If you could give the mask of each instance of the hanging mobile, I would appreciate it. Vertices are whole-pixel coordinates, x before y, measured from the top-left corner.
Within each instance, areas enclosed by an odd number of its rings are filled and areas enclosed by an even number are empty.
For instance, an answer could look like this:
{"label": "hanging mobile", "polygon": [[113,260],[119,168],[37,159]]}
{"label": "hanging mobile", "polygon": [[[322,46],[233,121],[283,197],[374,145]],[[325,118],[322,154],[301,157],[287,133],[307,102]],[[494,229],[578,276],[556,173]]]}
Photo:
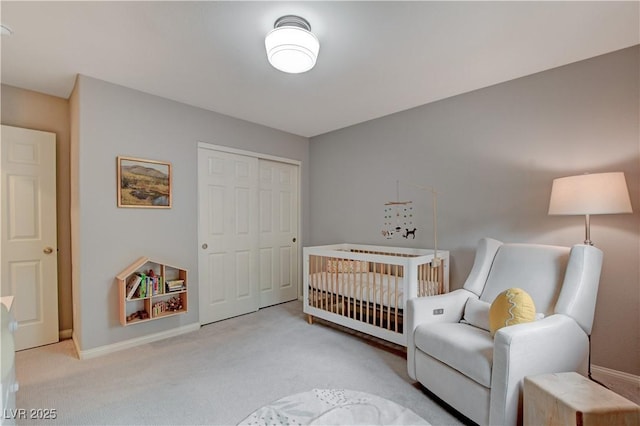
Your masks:
{"label": "hanging mobile", "polygon": [[[411,205],[413,201],[400,201],[399,194],[399,182],[397,179],[396,184],[396,201],[390,201],[385,204],[385,229],[381,232],[385,237],[390,238],[395,234],[399,234],[406,238],[411,234],[415,240],[416,228],[412,230],[408,227],[412,225],[412,220],[413,214]],[[395,216],[395,227],[393,227],[393,219]],[[405,233],[403,233],[403,226],[400,224],[404,225]]]}

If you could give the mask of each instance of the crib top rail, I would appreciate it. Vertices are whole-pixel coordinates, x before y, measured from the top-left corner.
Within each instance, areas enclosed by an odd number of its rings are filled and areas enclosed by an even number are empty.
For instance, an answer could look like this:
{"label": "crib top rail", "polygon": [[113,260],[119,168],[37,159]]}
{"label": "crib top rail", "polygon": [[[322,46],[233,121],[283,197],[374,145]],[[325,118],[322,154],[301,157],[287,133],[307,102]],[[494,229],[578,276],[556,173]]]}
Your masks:
{"label": "crib top rail", "polygon": [[[434,257],[434,250],[385,246],[380,246],[357,244],[344,243],[338,244],[308,247],[303,248],[304,256],[313,255],[354,260],[364,260],[397,265],[418,264],[426,263],[432,261]],[[449,252],[438,250],[438,257],[443,258],[449,258]]]}

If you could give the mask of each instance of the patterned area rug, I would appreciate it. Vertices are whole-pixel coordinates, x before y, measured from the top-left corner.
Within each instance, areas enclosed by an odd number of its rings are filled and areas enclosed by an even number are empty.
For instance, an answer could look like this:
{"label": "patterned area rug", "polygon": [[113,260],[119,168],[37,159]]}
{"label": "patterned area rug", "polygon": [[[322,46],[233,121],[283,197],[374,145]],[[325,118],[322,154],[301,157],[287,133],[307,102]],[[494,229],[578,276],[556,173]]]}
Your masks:
{"label": "patterned area rug", "polygon": [[335,389],[314,389],[310,391],[296,394],[281,399],[259,409],[240,422],[239,426],[274,425],[431,425],[409,409],[383,398],[363,392]]}

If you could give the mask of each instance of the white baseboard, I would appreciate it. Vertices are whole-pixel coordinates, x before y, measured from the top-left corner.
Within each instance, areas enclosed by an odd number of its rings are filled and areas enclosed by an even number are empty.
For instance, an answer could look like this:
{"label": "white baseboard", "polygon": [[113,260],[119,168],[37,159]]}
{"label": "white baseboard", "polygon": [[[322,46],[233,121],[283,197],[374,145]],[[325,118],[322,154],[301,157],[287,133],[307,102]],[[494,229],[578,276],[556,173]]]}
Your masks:
{"label": "white baseboard", "polygon": [[89,359],[105,355],[111,353],[145,344],[197,330],[201,327],[199,323],[191,324],[152,334],[107,345],[102,346],[84,351],[80,350],[74,332],[73,337],[74,345],[80,359]]}
{"label": "white baseboard", "polygon": [[640,376],[599,366],[592,365],[592,378],[612,391],[637,404],[640,404]]}
{"label": "white baseboard", "polygon": [[595,365],[591,365],[591,370],[594,375],[596,375],[604,380],[607,380],[623,383],[628,385],[637,387],[640,382],[640,376],[635,375],[628,373],[599,366]]}

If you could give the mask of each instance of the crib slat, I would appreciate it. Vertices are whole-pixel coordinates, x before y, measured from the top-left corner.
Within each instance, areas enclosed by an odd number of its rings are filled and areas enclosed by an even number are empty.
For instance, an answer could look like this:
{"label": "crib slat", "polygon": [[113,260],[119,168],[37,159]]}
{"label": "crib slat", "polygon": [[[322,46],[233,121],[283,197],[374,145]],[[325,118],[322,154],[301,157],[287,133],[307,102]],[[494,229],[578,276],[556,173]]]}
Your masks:
{"label": "crib slat", "polygon": [[[391,328],[391,279],[389,279],[387,293],[387,310],[386,308],[387,314],[387,326],[386,328],[390,330]],[[389,277],[391,278],[394,268],[395,270],[395,275],[397,279],[397,266],[392,267],[392,265],[388,264]],[[381,297],[381,305],[380,309],[381,309],[383,316],[385,311],[382,311],[384,302]],[[383,289],[381,287],[381,292]]]}
{"label": "crib slat", "polygon": [[343,269],[338,271],[343,271],[336,274],[337,288],[335,299],[335,311],[337,314],[341,314],[341,304],[343,289],[343,283],[345,274],[343,273],[347,266],[348,261],[342,259]]}
{"label": "crib slat", "polygon": [[[365,312],[366,316],[366,322],[369,323],[369,305],[370,301],[371,283],[371,279],[366,280],[366,308]],[[373,277],[375,277],[375,262],[374,265],[374,273]]]}
{"label": "crib slat", "polygon": [[[340,301],[341,285],[342,279],[344,274],[339,271],[344,270],[339,268],[335,275],[335,279],[336,283],[334,297],[335,301],[333,302],[334,313],[339,314],[339,305]],[[342,259],[339,263],[343,268],[346,261]]]}
{"label": "crib slat", "polygon": [[438,268],[435,266],[430,266],[432,278],[431,281],[431,287],[430,296],[434,294],[435,292],[439,292],[439,289],[437,289],[437,282]]}
{"label": "crib slat", "polygon": [[[326,300],[328,292],[328,280],[329,278],[327,269],[326,265],[323,265],[322,276],[323,277],[322,282],[322,289],[323,291],[321,293],[322,297],[321,302],[321,307],[323,310],[327,310],[327,305]],[[325,264],[326,262],[326,258],[324,258]]]}
{"label": "crib slat", "polygon": [[[358,318],[361,322],[362,321],[363,311],[363,286],[364,288],[363,280],[366,276],[364,272],[360,275],[360,277],[359,286],[357,291],[358,293],[359,309],[358,314]],[[368,273],[368,269],[366,273],[367,275]]]}
{"label": "crib slat", "polygon": [[324,277],[324,272],[322,268],[323,257],[318,256],[317,259],[318,274],[317,279],[317,293],[316,295],[317,299],[316,303],[321,309],[322,307],[322,293]]}
{"label": "crib slat", "polygon": [[316,296],[315,305],[317,307],[319,307],[320,295],[321,283],[322,277],[321,270],[322,272],[321,265],[322,260],[320,256],[315,256],[316,268],[317,273],[320,275],[314,274],[315,281],[316,279],[315,286],[315,298]]}
{"label": "crib slat", "polygon": [[316,305],[320,308],[322,308],[322,298],[321,300],[322,290],[323,285],[324,273],[322,267],[323,257],[322,259],[319,255],[317,258],[317,263],[318,261],[317,267],[319,268],[317,272],[318,274],[317,278],[318,280],[316,284],[317,284],[317,296],[318,300],[316,301]]}
{"label": "crib slat", "polygon": [[308,279],[312,283],[313,291],[314,289],[313,296],[313,306],[317,308],[318,306],[317,302],[318,296],[318,274],[319,270],[317,268],[318,256],[314,256],[312,261],[310,257],[310,274],[312,270],[314,275]]}
{"label": "crib slat", "polygon": [[[387,294],[387,330],[391,330],[391,287],[394,275],[396,278],[398,275],[398,267],[394,265],[394,266],[389,265],[389,282]],[[382,306],[379,307],[382,309]]]}
{"label": "crib slat", "polygon": [[399,278],[396,274],[395,285],[395,290],[394,294],[395,296],[394,317],[394,331],[398,333],[398,313],[400,300],[399,299],[399,293],[398,289],[399,283]]}
{"label": "crib slat", "polygon": [[309,261],[310,276],[309,277],[310,287],[309,302],[311,306],[316,307],[315,301],[316,293],[316,276],[315,272],[316,270],[315,266],[316,260],[316,256],[310,256]]}
{"label": "crib slat", "polygon": [[336,293],[336,292],[337,270],[333,271],[332,270],[331,279],[331,291],[329,299],[330,309],[331,312],[335,313],[335,305],[333,302],[333,297]]}

